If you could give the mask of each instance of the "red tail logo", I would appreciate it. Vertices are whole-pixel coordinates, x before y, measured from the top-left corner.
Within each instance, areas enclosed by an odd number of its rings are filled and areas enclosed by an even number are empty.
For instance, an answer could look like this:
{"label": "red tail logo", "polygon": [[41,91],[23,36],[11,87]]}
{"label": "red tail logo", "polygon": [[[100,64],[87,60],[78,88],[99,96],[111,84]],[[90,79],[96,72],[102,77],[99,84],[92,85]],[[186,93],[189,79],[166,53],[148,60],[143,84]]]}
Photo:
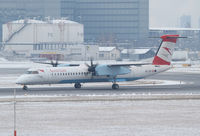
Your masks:
{"label": "red tail logo", "polygon": [[155,56],[152,64],[155,65],[170,65],[171,63],[172,56],[174,48],[175,43],[176,45],[177,40],[179,37],[179,35],[165,35],[161,36],[162,41],[160,46]]}
{"label": "red tail logo", "polygon": [[165,47],[163,47],[171,56],[172,54],[169,48]]}

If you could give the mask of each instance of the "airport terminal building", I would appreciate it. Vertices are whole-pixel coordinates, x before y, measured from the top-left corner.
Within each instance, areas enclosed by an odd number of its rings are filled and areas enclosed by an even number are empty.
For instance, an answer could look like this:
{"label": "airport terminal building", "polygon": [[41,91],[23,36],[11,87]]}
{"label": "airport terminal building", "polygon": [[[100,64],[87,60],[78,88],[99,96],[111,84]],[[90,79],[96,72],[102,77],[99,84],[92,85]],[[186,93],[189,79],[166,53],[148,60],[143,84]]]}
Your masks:
{"label": "airport terminal building", "polygon": [[[0,14],[1,20],[0,24],[4,24],[11,21],[29,18],[32,19],[43,20],[48,17],[52,19],[56,19],[62,17],[73,21],[78,22],[84,25],[84,38],[85,42],[121,42],[129,42],[142,40],[146,37],[148,37],[149,23],[149,0],[0,0]],[[1,38],[0,41],[2,41],[2,36],[0,35]]]}
{"label": "airport terminal building", "polygon": [[53,17],[60,17],[60,5],[59,0],[0,0],[0,40],[1,43],[2,39],[2,24],[4,24],[11,21],[23,19],[28,19],[26,18],[41,20],[45,18],[50,16]]}

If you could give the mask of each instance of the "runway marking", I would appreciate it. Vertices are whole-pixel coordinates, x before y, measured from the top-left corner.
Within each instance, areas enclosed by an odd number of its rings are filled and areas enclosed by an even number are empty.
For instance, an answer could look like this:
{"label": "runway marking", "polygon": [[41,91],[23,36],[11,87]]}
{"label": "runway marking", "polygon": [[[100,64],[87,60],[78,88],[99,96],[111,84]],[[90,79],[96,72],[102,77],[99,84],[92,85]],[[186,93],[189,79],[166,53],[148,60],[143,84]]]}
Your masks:
{"label": "runway marking", "polygon": [[[200,94],[128,94],[124,95],[81,95],[63,96],[56,96],[52,95],[46,96],[35,95],[21,96],[17,96],[16,99],[18,103],[21,102],[52,102],[75,101],[139,101],[139,100],[143,101],[162,100],[191,100],[193,99],[200,100]],[[11,102],[13,101],[13,97],[9,96],[11,97],[0,97],[0,103],[3,102]]]}

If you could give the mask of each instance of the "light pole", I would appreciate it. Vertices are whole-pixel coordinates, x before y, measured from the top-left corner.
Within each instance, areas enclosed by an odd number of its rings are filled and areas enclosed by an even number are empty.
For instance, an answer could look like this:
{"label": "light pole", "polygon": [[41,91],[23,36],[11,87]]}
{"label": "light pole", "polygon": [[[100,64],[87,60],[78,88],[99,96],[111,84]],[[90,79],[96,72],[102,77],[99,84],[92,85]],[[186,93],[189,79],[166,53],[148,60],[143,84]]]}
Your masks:
{"label": "light pole", "polygon": [[16,89],[14,89],[14,136],[17,136],[16,125]]}

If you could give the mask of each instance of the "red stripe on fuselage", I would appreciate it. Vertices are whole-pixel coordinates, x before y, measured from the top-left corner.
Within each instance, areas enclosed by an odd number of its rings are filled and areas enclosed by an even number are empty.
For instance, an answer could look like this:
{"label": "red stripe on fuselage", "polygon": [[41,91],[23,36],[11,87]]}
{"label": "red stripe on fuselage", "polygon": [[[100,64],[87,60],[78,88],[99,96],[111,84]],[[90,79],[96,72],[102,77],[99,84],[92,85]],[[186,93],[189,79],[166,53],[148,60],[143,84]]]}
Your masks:
{"label": "red stripe on fuselage", "polygon": [[170,62],[168,62],[164,60],[157,56],[155,56],[152,64],[155,65],[170,65]]}

